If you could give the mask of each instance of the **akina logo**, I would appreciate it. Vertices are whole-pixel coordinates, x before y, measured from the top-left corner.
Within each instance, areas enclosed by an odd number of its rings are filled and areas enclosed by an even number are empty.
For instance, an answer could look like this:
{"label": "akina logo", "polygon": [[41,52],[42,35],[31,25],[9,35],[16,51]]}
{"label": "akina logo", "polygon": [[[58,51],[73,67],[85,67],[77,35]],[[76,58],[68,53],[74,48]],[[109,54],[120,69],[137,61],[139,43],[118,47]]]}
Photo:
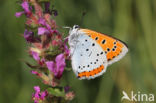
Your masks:
{"label": "akina logo", "polygon": [[142,101],[147,102],[153,102],[154,100],[154,94],[151,93],[151,94],[142,93],[139,91],[135,93],[136,92],[132,91],[131,92],[129,96],[125,91],[121,92],[123,93],[123,97],[122,95],[121,101],[123,101],[125,99],[131,101],[135,101],[144,102]]}

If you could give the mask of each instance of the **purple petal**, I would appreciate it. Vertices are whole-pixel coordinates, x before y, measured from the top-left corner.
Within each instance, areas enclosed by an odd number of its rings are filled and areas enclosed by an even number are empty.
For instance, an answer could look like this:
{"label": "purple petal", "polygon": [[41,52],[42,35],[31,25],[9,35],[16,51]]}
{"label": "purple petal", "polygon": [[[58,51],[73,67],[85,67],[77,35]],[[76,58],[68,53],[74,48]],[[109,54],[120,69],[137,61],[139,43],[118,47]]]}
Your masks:
{"label": "purple petal", "polygon": [[28,36],[33,34],[33,32],[29,31],[26,29],[24,33],[25,38],[28,37]]}
{"label": "purple petal", "polygon": [[48,92],[47,91],[41,92],[40,91],[40,87],[38,86],[34,86],[35,93],[32,94],[32,95],[34,102],[34,103],[38,103],[43,100],[45,99],[45,98],[48,94]]}
{"label": "purple petal", "polygon": [[46,28],[42,27],[39,27],[38,30],[38,35],[49,34],[49,32]]}
{"label": "purple petal", "polygon": [[70,89],[70,87],[69,86],[65,86],[64,89],[65,93],[67,93]]}
{"label": "purple petal", "polygon": [[69,50],[67,45],[64,45],[64,49],[66,50],[64,50],[67,55],[69,56],[70,52],[70,50]]}
{"label": "purple petal", "polygon": [[39,103],[39,100],[34,100],[34,103]]}
{"label": "purple petal", "polygon": [[40,97],[39,93],[36,92],[34,96],[36,99],[39,99]]}
{"label": "purple petal", "polygon": [[39,61],[42,63],[45,63],[45,58],[43,58]]}
{"label": "purple petal", "polygon": [[57,30],[53,30],[52,33],[59,34],[59,31]]}
{"label": "purple petal", "polygon": [[55,74],[56,74],[55,69],[56,71],[55,66],[55,65],[53,61],[47,61],[46,64],[48,69]]}
{"label": "purple petal", "polygon": [[40,93],[40,87],[38,86],[34,86],[34,90],[38,93]]}
{"label": "purple petal", "polygon": [[21,5],[25,12],[28,12],[26,13],[30,12],[29,7],[29,5],[27,1],[24,1]]}
{"label": "purple petal", "polygon": [[36,75],[37,73],[38,75],[38,72],[33,70],[32,69],[31,73]]}
{"label": "purple petal", "polygon": [[71,55],[70,54],[70,51],[67,45],[65,44],[68,42],[68,38],[65,38],[64,45],[64,50],[67,56]]}
{"label": "purple petal", "polygon": [[49,6],[50,8],[50,2],[46,2],[45,5],[45,12],[48,13],[50,12]]}
{"label": "purple petal", "polygon": [[62,77],[62,74],[64,70],[66,63],[65,65],[65,60],[63,52],[62,54],[60,54],[56,57],[55,62],[57,63],[55,63],[52,61],[50,61],[46,62],[46,64],[49,70],[54,73],[55,77],[59,79]]}
{"label": "purple petal", "polygon": [[45,19],[41,18],[38,20],[39,24],[42,24],[44,27],[46,23]]}
{"label": "purple petal", "polygon": [[40,59],[39,54],[37,52],[33,51],[31,51],[31,53],[33,57],[36,61],[39,61]]}
{"label": "purple petal", "polygon": [[57,10],[52,10],[52,14],[55,16],[59,15],[58,14]]}
{"label": "purple petal", "polygon": [[16,12],[15,15],[17,18],[21,16],[23,13],[24,15],[24,11],[20,12]]}
{"label": "purple petal", "polygon": [[62,54],[60,54],[56,57],[55,61],[56,61],[57,70],[58,74],[57,77],[60,78],[61,77],[64,70],[66,63],[65,65],[65,60],[63,52]]}
{"label": "purple petal", "polygon": [[60,54],[56,57],[55,62],[56,60],[57,69],[61,70],[61,71],[65,69],[61,67],[65,67],[65,60],[63,52],[62,54]]}
{"label": "purple petal", "polygon": [[[46,27],[46,28],[43,29],[46,29],[48,35],[50,32],[53,33],[54,31],[51,29],[51,26],[48,23],[46,23],[46,20],[44,18],[40,18],[38,22],[39,22],[39,24],[40,24]],[[43,28],[43,27],[42,28]],[[42,35],[42,34],[41,35]]]}
{"label": "purple petal", "polygon": [[48,94],[48,93],[49,92],[45,91],[41,93],[41,97],[39,97],[43,100]]}
{"label": "purple petal", "polygon": [[68,41],[68,37],[67,36],[64,40],[65,45]]}
{"label": "purple petal", "polygon": [[51,26],[50,25],[46,23],[46,25],[45,25],[49,31],[51,30]]}
{"label": "purple petal", "polygon": [[24,33],[24,38],[25,38],[27,42],[34,42],[35,41],[34,34],[33,32],[29,31],[26,29]]}

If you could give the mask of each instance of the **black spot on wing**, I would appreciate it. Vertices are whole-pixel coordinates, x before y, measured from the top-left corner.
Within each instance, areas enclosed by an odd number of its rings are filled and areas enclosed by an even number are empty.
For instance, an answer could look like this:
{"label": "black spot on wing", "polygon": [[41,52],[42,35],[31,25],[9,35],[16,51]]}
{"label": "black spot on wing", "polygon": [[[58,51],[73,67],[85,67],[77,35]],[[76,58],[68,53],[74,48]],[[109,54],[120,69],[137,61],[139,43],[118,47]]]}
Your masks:
{"label": "black spot on wing", "polygon": [[108,47],[107,49],[108,53],[110,50]]}
{"label": "black spot on wing", "polygon": [[95,43],[93,43],[92,46],[95,46]]}
{"label": "black spot on wing", "polygon": [[105,38],[102,42],[103,45],[106,41]]}
{"label": "black spot on wing", "polygon": [[102,55],[103,53],[104,52],[99,53]]}
{"label": "black spot on wing", "polygon": [[113,49],[112,47],[112,51],[115,51],[114,47]]}
{"label": "black spot on wing", "polygon": [[98,37],[96,37],[95,40],[98,40]]}

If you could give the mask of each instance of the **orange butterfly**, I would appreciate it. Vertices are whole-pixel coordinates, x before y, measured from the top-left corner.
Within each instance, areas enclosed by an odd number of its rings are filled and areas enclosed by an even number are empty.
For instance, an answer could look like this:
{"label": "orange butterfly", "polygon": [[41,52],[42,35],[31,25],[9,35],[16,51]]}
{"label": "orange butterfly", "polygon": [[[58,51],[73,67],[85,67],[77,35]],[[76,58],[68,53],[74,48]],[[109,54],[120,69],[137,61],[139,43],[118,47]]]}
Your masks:
{"label": "orange butterfly", "polygon": [[78,25],[74,25],[73,28],[70,29],[69,34],[68,41],[70,48],[70,52],[72,63],[72,68],[74,72],[79,79],[92,79],[101,75],[106,71],[107,66],[113,63],[118,61],[123,57],[124,57],[128,50],[127,46],[121,41],[117,39],[104,34],[100,33],[87,29],[80,29]]}

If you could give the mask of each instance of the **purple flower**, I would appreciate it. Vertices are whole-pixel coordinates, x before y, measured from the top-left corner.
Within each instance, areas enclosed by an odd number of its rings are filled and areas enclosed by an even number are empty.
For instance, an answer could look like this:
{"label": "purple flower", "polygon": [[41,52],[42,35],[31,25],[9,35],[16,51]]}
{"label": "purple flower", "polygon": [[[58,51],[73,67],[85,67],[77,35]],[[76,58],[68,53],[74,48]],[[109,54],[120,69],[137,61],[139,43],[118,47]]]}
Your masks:
{"label": "purple flower", "polygon": [[34,86],[35,93],[32,94],[32,98],[33,96],[34,103],[39,103],[39,101],[43,101],[48,94],[48,92],[46,91],[40,92],[40,87],[38,86]]}
{"label": "purple flower", "polygon": [[38,94],[40,93],[40,87],[38,86],[34,86],[34,91],[35,89],[37,95]]}
{"label": "purple flower", "polygon": [[31,11],[29,9],[29,5],[27,1],[24,1],[21,5],[24,10],[25,11],[17,12],[16,12],[15,16],[18,17],[20,17],[22,14],[26,14],[27,17],[30,17],[31,13]]}
{"label": "purple flower", "polygon": [[44,18],[39,18],[38,22],[40,22],[38,23],[44,26],[46,25],[46,22]]}
{"label": "purple flower", "polygon": [[[38,28],[38,33],[40,33],[41,30],[41,33],[45,32],[49,34],[50,33],[52,33],[53,35],[54,31],[55,30],[52,30],[50,25],[48,24],[44,18],[41,18],[38,20],[39,24],[43,25],[45,28],[43,30],[43,27]],[[38,34],[41,35],[42,35],[42,34]]]}
{"label": "purple flower", "polygon": [[59,15],[58,14],[57,10],[53,9],[55,7],[53,6],[51,11],[50,9],[50,2],[46,2],[45,5],[45,13],[47,13],[51,14],[55,16]]}
{"label": "purple flower", "polygon": [[67,93],[70,89],[70,87],[69,86],[65,86],[64,89],[65,93]]}
{"label": "purple flower", "polygon": [[46,64],[49,70],[54,73],[54,76],[58,79],[60,79],[62,76],[62,74],[64,70],[66,63],[65,65],[65,60],[63,52],[62,54],[59,54],[55,59],[55,63],[52,61],[47,61]]}
{"label": "purple flower", "polygon": [[70,54],[70,51],[67,45],[65,44],[68,42],[68,38],[66,38],[64,42],[64,50],[68,58]]}
{"label": "purple flower", "polygon": [[28,13],[30,12],[29,7],[29,5],[27,1],[24,1],[21,5],[25,12]]}
{"label": "purple flower", "polygon": [[48,93],[49,92],[46,91],[42,92],[40,97],[42,101],[43,99],[44,101],[45,96],[46,97]]}
{"label": "purple flower", "polygon": [[56,67],[55,69],[55,63],[52,61],[47,61],[46,64],[49,70],[55,74],[57,74],[56,69],[55,71]]}
{"label": "purple flower", "polygon": [[64,45],[65,52],[69,57],[70,51],[67,46],[68,45]]}
{"label": "purple flower", "polygon": [[42,76],[42,74],[34,70],[32,70],[31,73],[40,77]]}
{"label": "purple flower", "polygon": [[50,33],[47,29],[43,27],[39,27],[38,30],[38,35],[50,34],[48,33]]}
{"label": "purple flower", "polygon": [[40,61],[40,58],[38,53],[34,51],[31,51],[31,53],[33,57],[36,61]]}
{"label": "purple flower", "polygon": [[53,31],[52,29],[51,31],[51,27],[47,22],[46,25],[45,25],[50,32],[52,33]]}
{"label": "purple flower", "polygon": [[40,59],[40,55],[39,55],[41,51],[42,50],[40,50],[36,48],[30,48],[30,55],[32,55],[32,56],[38,63],[39,64],[42,66],[45,64],[45,59],[43,58]]}
{"label": "purple flower", "polygon": [[45,59],[44,58],[40,59],[39,53],[35,51],[31,50],[30,51],[32,56],[42,67],[44,65],[45,61]]}
{"label": "purple flower", "polygon": [[37,75],[39,73],[36,71],[32,70],[31,73]]}
{"label": "purple flower", "polygon": [[55,16],[59,15],[58,14],[57,10],[52,10],[52,14]]}
{"label": "purple flower", "polygon": [[19,17],[23,14],[24,14],[24,11],[20,12],[16,12],[15,16],[18,18]]}
{"label": "purple flower", "polygon": [[45,5],[45,13],[50,13],[50,8],[49,10],[50,4],[50,2],[46,2]]}
{"label": "purple flower", "polygon": [[25,38],[27,42],[34,42],[35,41],[34,34],[33,32],[29,31],[26,29],[24,33],[24,38]]}

